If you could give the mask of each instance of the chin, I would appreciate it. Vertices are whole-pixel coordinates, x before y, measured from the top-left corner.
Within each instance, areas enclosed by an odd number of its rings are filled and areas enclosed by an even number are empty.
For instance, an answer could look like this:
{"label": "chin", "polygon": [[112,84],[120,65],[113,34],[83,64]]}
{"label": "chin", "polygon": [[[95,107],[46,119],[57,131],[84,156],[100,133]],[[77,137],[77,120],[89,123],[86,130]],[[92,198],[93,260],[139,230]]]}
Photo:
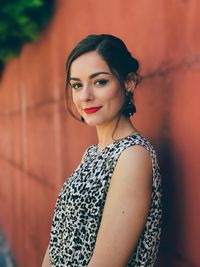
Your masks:
{"label": "chin", "polygon": [[104,123],[96,120],[89,119],[85,119],[85,123],[90,126],[97,126],[102,124]]}
{"label": "chin", "polygon": [[113,120],[115,118],[109,118],[111,117],[107,118],[103,117],[105,118],[100,117],[102,118],[89,118],[85,117],[84,120],[85,118],[85,123],[90,126],[96,126],[94,127],[102,125],[106,124],[105,125]]}

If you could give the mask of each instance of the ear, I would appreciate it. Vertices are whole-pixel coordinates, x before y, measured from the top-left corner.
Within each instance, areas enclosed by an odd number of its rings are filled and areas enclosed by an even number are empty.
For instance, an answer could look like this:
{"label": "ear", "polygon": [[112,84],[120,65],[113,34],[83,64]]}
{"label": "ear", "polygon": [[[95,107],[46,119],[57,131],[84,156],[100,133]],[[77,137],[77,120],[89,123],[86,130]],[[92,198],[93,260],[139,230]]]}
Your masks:
{"label": "ear", "polygon": [[130,92],[131,91],[133,93],[135,89],[136,85],[136,80],[135,73],[129,73],[125,81],[125,86],[126,90]]}

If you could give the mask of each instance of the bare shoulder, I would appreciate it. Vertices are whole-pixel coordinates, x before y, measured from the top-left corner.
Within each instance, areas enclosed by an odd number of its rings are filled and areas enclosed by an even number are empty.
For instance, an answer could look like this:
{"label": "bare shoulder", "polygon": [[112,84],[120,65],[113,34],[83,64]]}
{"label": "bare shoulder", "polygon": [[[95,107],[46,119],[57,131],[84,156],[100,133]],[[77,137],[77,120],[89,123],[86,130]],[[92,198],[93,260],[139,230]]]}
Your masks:
{"label": "bare shoulder", "polygon": [[132,159],[130,158],[134,157],[138,157],[139,156],[141,158],[151,159],[150,155],[148,151],[148,150],[141,145],[131,145],[133,146],[128,147],[122,152],[120,157],[122,158],[124,157]]}
{"label": "bare shoulder", "polygon": [[152,160],[148,150],[142,146],[140,145],[135,145],[127,148],[122,152],[118,160],[116,168],[122,168],[124,169],[129,168],[133,169],[142,168],[152,169]]}

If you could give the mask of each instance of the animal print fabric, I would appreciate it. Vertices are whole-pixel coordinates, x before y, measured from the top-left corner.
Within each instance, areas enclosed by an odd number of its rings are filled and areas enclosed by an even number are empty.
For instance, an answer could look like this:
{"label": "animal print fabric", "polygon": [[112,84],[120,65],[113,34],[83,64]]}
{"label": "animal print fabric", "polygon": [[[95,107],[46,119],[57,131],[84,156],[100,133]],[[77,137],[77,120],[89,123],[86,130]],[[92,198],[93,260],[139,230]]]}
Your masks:
{"label": "animal print fabric", "polygon": [[156,154],[154,149],[148,140],[140,134],[134,134],[112,143],[103,148],[100,153],[97,153],[98,148],[98,144],[91,145],[86,151],[79,165],[65,182],[61,190],[57,200],[51,230],[49,248],[50,261],[53,267],[86,267],[91,259],[95,245],[95,243],[102,216],[104,206],[112,175],[118,159],[121,153],[130,146],[139,145],[143,146],[150,154],[152,161],[152,194],[151,203],[145,227],[141,235],[136,248],[132,253],[126,267],[150,267],[154,264],[158,250],[160,240],[161,228],[161,179]]}

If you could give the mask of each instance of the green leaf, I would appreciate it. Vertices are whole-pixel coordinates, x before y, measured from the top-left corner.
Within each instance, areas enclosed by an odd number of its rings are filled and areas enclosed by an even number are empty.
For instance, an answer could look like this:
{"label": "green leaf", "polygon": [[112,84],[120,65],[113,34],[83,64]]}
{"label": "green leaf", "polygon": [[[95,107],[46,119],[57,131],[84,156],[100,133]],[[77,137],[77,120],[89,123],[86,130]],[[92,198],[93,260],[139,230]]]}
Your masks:
{"label": "green leaf", "polygon": [[40,33],[44,28],[50,20],[53,14],[54,8],[54,0],[0,0],[0,70],[3,66],[9,59],[18,55],[22,47],[25,43],[33,41],[37,39]]}

